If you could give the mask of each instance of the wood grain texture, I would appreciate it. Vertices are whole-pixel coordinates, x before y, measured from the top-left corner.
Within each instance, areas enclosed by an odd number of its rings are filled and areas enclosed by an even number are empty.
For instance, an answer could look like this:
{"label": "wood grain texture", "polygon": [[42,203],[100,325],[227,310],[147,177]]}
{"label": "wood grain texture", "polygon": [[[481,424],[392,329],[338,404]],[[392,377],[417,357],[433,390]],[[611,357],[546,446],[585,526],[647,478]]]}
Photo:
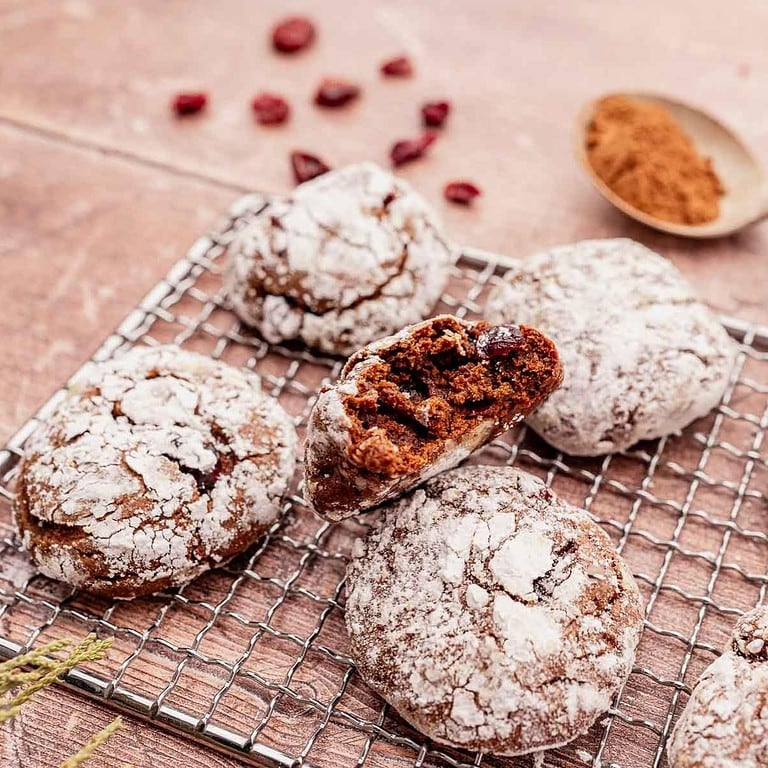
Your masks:
{"label": "wood grain texture", "polygon": [[[6,768],[56,768],[68,757],[78,751],[91,735],[99,731],[115,718],[116,713],[103,705],[84,700],[76,694],[57,688],[41,691],[24,708],[23,712],[8,725],[0,729],[0,760]],[[124,727],[94,753],[86,765],[90,768],[151,768],[155,766],[183,766],[187,768],[242,768],[242,762],[223,756],[207,748],[150,727],[133,718],[123,717]]]}
{"label": "wood grain texture", "polygon": [[0,122],[0,257],[4,270],[0,288],[0,335],[4,349],[0,362],[0,436],[5,439],[70,375],[198,236],[210,227],[234,195],[227,191],[43,139]]}
{"label": "wood grain texture", "polygon": [[[333,0],[318,5],[307,0],[238,0],[111,3],[104,0],[0,0],[0,264],[0,337],[5,345],[0,367],[0,438],[6,438],[85,358],[201,232],[212,226],[238,188],[291,189],[287,153],[296,147],[319,153],[335,165],[368,158],[385,163],[390,143],[418,132],[418,105],[425,99],[449,97],[456,109],[429,157],[402,172],[438,207],[456,240],[521,257],[545,246],[587,237],[632,236],[673,259],[715,309],[768,323],[768,224],[716,242],[688,243],[644,229],[609,208],[581,177],[570,151],[572,119],[579,105],[605,91],[627,88],[657,90],[704,105],[739,131],[768,165],[768,119],[763,105],[768,82],[768,51],[764,44],[768,3],[734,0],[726,10],[716,0],[687,0],[681,3],[577,0],[567,3],[378,0],[375,4]],[[113,717],[108,709],[59,690],[42,692],[10,729],[0,729],[0,754],[9,768],[55,766]],[[137,768],[237,764],[130,719],[127,728],[90,761],[93,768],[129,763]],[[287,10],[315,15],[321,30],[316,47],[288,60],[271,54],[265,38],[272,21]],[[310,104],[315,83],[324,75],[354,76],[366,90],[360,104],[339,113],[319,112]],[[280,130],[255,127],[247,106],[251,96],[261,88],[285,92],[295,109],[291,123]],[[208,89],[213,98],[209,114],[181,123],[170,118],[167,101],[176,90],[191,87]],[[465,176],[482,185],[485,194],[471,211],[452,207],[440,199],[444,182]],[[376,71],[379,61],[402,51],[414,57],[418,75],[410,81],[381,81]],[[258,648],[279,667],[292,652],[274,638]],[[305,682],[329,697],[339,682],[329,679]],[[393,765],[392,755],[375,745],[371,765]],[[693,589],[703,577],[688,568],[677,577]],[[224,707],[245,721],[244,701],[234,700]],[[338,617],[332,614],[324,631],[339,641]],[[353,680],[349,695],[363,699],[368,693]],[[188,626],[180,610],[175,641]],[[746,510],[758,528],[763,509]],[[671,600],[659,610],[681,611]],[[217,589],[214,576],[199,588]],[[259,610],[233,602],[237,611]],[[328,730],[328,741],[346,736]]]}

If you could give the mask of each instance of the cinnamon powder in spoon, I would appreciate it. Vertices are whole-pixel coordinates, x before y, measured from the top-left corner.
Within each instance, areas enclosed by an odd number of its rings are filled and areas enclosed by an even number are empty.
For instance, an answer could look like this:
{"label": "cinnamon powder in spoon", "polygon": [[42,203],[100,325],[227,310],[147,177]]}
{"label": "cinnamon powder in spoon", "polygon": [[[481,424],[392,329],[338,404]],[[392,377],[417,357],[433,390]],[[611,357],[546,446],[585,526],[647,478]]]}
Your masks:
{"label": "cinnamon powder in spoon", "polygon": [[608,96],[599,102],[587,131],[586,147],[589,161],[596,174],[612,191],[632,206],[650,215],[665,221],[683,224],[700,224],[717,219],[719,212],[719,199],[724,189],[709,159],[699,154],[690,138],[667,110],[656,104],[620,96]]}

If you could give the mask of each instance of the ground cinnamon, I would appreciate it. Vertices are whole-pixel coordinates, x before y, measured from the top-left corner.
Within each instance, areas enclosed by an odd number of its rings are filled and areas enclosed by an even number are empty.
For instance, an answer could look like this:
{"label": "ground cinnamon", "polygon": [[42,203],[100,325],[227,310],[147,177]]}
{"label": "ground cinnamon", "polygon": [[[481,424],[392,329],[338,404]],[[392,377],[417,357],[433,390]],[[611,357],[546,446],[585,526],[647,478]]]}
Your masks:
{"label": "ground cinnamon", "polygon": [[609,96],[599,101],[588,130],[586,147],[590,164],[602,181],[620,197],[634,207],[659,219],[682,224],[700,224],[717,219],[719,212],[719,199],[724,189],[712,166],[710,159],[699,154],[690,138],[665,108],[654,103],[618,96]]}

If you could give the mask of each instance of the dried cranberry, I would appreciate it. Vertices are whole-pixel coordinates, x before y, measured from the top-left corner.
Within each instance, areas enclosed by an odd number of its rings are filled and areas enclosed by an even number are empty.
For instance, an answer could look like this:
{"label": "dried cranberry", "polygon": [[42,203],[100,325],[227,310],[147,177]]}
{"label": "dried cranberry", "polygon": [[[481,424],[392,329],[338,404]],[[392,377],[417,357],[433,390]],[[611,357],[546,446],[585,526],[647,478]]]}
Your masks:
{"label": "dried cranberry", "polygon": [[272,40],[274,48],[278,51],[284,53],[293,53],[303,49],[310,45],[315,37],[315,28],[313,24],[308,18],[299,16],[285,18],[275,25],[272,32]]}
{"label": "dried cranberry", "polygon": [[192,92],[190,93],[181,93],[175,96],[172,102],[172,107],[175,113],[179,116],[183,116],[195,114],[204,109],[207,104],[207,95],[202,92]]}
{"label": "dried cranberry", "polygon": [[421,157],[429,146],[434,142],[437,137],[436,133],[427,131],[423,135],[417,139],[402,140],[395,143],[390,150],[390,157],[393,165],[399,166],[417,159]]}
{"label": "dried cranberry", "polygon": [[430,127],[442,127],[450,112],[451,107],[448,101],[439,101],[437,102],[429,102],[423,105],[421,110],[424,124]]}
{"label": "dried cranberry", "polygon": [[518,325],[499,325],[485,329],[479,335],[476,342],[476,348],[479,356],[484,358],[495,359],[511,355],[523,346],[525,342],[525,337]]}
{"label": "dried cranberry", "polygon": [[276,94],[266,93],[261,93],[253,99],[251,105],[257,120],[260,124],[269,125],[285,123],[290,114],[290,107],[284,98]]}
{"label": "dried cranberry", "polygon": [[316,156],[306,153],[295,151],[291,153],[291,162],[295,178],[298,184],[308,181],[329,171],[330,167],[321,159]]}
{"label": "dried cranberry", "polygon": [[360,94],[360,87],[352,83],[344,80],[327,78],[322,81],[316,92],[314,101],[319,106],[335,108],[343,106],[358,98]]}
{"label": "dried cranberry", "polygon": [[482,194],[481,189],[471,182],[467,181],[454,181],[447,184],[444,188],[444,197],[448,200],[452,202],[464,205],[468,205],[478,196]]}
{"label": "dried cranberry", "polygon": [[399,56],[386,61],[382,64],[380,70],[383,75],[393,77],[410,77],[413,73],[413,65],[409,58],[405,56]]}

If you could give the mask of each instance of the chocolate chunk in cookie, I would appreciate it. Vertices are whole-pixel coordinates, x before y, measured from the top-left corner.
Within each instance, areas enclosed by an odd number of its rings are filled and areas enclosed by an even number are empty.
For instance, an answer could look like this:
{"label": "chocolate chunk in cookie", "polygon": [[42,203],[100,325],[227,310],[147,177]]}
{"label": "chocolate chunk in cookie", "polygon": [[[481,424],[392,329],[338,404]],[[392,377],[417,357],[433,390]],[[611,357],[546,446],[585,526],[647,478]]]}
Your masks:
{"label": "chocolate chunk in cookie", "polygon": [[550,340],[533,328],[522,326],[492,326],[484,322],[469,322],[444,314],[404,329],[357,352],[347,362],[337,383],[320,394],[310,416],[305,465],[305,495],[316,513],[335,521],[378,504],[459,463],[474,450],[519,422],[557,388],[563,376],[556,349]]}

